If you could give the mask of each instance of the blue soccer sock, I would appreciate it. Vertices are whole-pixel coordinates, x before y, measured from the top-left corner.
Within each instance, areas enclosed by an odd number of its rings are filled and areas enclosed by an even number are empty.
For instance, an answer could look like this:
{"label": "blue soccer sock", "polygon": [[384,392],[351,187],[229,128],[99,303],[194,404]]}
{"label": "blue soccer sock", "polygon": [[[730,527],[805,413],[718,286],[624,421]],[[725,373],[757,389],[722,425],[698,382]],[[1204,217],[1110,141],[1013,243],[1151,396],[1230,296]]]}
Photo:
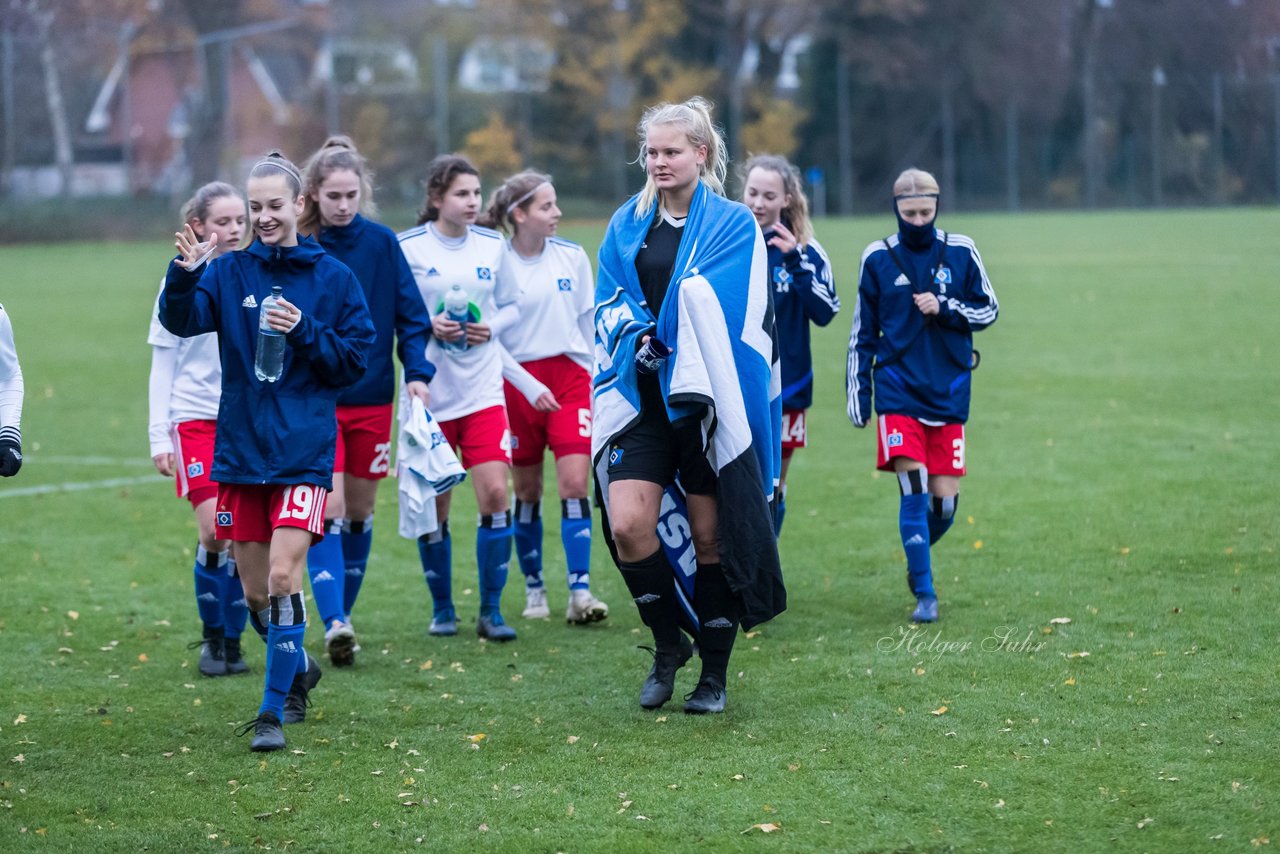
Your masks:
{"label": "blue soccer sock", "polygon": [[196,600],[199,614],[207,636],[211,633],[218,635],[222,634],[224,623],[223,609],[222,605],[226,583],[226,562],[229,556],[229,550],[218,552],[210,552],[202,545],[198,544],[194,566],[194,577]]}
{"label": "blue soccer sock", "polygon": [[923,469],[899,472],[900,487],[902,491],[899,520],[900,534],[907,560],[908,582],[913,594],[919,597],[935,597],[932,583],[930,553],[929,549],[928,504],[929,497],[925,489],[927,482],[927,472]]}
{"label": "blue soccer sock", "polygon": [[373,532],[373,519],[372,514],[367,520],[346,520],[342,521],[341,545],[345,570],[343,604],[344,612],[350,616],[364,580],[371,548]]}
{"label": "blue soccer sock", "polygon": [[222,605],[225,636],[230,639],[239,639],[245,629],[248,616],[248,608],[235,559],[230,557],[226,565],[226,580]]}
{"label": "blue soccer sock", "polygon": [[958,505],[958,494],[953,496],[930,496],[930,503],[928,517],[929,536],[930,546],[940,540],[952,526]]}
{"label": "blue soccer sock", "polygon": [[440,521],[440,527],[435,531],[419,538],[418,543],[419,555],[425,578],[433,603],[433,614],[435,618],[451,619],[457,617],[451,594],[451,538],[449,534],[447,519]]}
{"label": "blue soccer sock", "polygon": [[781,488],[777,504],[775,531],[775,537],[779,536],[782,528],[784,519],[786,512],[786,496],[787,488],[785,485]]}
{"label": "blue soccer sock", "polygon": [[307,567],[316,608],[326,630],[336,621],[345,622],[346,616],[343,606],[343,558],[340,527],[326,522],[326,534],[322,540],[311,547],[307,555]]}
{"label": "blue soccer sock", "polygon": [[476,550],[480,589],[480,616],[493,617],[500,621],[500,599],[507,580],[513,537],[510,511],[503,511],[498,513],[479,515],[476,543]]}
{"label": "blue soccer sock", "polygon": [[258,714],[270,712],[279,720],[283,720],[283,706],[296,674],[306,666],[303,646],[306,624],[305,608],[301,592],[285,596],[270,596],[265,685],[262,704]]}
{"label": "blue soccer sock", "polygon": [[544,586],[542,553],[543,525],[540,513],[541,501],[527,503],[516,498],[515,505],[514,542],[520,568],[525,578],[526,589],[536,589]]}
{"label": "blue soccer sock", "polygon": [[566,557],[567,581],[570,590],[589,589],[592,528],[590,502],[587,498],[562,500],[561,538]]}

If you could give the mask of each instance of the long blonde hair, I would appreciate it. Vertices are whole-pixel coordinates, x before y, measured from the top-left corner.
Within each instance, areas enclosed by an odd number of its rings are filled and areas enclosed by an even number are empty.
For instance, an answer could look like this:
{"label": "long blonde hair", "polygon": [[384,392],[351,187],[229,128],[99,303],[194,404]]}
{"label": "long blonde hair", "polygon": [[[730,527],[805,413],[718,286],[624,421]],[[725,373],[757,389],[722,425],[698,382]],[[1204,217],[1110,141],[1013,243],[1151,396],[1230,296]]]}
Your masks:
{"label": "long blonde hair", "polygon": [[806,247],[813,239],[813,230],[809,215],[809,207],[798,168],[781,155],[762,154],[751,157],[742,167],[741,176],[744,183],[753,169],[763,169],[778,174],[782,181],[784,194],[792,200],[781,212],[781,216],[795,236],[800,247]]}
{"label": "long blonde hair", "polygon": [[647,174],[646,153],[648,132],[651,127],[659,125],[674,125],[683,130],[689,142],[696,147],[706,145],[707,152],[705,161],[699,168],[700,180],[719,195],[724,195],[724,183],[727,175],[728,161],[727,148],[722,134],[711,118],[712,104],[699,95],[681,103],[664,103],[647,108],[638,124],[639,150],[637,162],[646,168],[646,183],[639,196],[635,216],[638,221],[651,216],[658,199],[659,191],[651,176]]}

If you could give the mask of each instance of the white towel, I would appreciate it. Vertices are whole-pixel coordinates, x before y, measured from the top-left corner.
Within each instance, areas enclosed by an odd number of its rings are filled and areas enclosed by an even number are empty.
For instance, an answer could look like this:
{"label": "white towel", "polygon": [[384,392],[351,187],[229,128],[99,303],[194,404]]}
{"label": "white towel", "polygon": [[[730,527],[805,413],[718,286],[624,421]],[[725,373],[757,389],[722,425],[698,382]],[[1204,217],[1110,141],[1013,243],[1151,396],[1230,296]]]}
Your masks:
{"label": "white towel", "polygon": [[408,417],[401,421],[397,450],[397,475],[399,483],[400,536],[414,540],[439,528],[434,499],[465,480],[466,474],[444,434],[431,414],[419,399],[412,397],[408,407]]}

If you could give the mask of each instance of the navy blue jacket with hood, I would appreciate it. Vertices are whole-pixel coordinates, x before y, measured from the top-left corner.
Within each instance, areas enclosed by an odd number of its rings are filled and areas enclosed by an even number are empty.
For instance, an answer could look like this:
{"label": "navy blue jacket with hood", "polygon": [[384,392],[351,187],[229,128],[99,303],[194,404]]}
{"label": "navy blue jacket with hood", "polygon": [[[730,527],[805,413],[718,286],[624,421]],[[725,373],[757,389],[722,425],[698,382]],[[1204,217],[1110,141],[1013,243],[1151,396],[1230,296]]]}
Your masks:
{"label": "navy blue jacket with hood", "polygon": [[[188,271],[171,262],[160,301],[159,318],[164,328],[181,337],[217,332],[223,377],[211,478],[216,482],[242,484],[316,484],[331,489],[336,439],[336,403],[342,391],[360,379],[366,371],[366,354],[376,335],[358,280],[348,267],[325,253],[314,240],[301,236],[296,247],[271,247],[256,241],[244,250],[227,254],[198,270]],[[275,384],[256,379],[254,363],[260,304],[278,283],[285,299],[300,308],[302,319],[286,336],[284,373]]]}
{"label": "navy blue jacket with hood", "polygon": [[342,393],[338,402],[345,406],[367,406],[393,403],[396,394],[395,367],[392,356],[394,339],[406,381],[430,382],[437,369],[425,356],[432,330],[430,318],[420,292],[394,232],[357,214],[349,226],[323,227],[317,237],[322,248],[350,268],[361,285],[376,331],[376,339],[368,354],[368,368],[363,378]]}

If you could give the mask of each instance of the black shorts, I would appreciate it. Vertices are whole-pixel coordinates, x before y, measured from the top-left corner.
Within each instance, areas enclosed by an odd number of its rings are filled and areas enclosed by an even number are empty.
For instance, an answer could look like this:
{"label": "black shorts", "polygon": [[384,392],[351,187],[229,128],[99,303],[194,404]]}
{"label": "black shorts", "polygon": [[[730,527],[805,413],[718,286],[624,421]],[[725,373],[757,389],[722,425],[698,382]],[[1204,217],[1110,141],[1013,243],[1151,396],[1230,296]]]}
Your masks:
{"label": "black shorts", "polygon": [[641,381],[642,403],[640,420],[611,443],[608,452],[608,470],[610,482],[621,480],[639,480],[654,483],[664,487],[674,483],[678,471],[681,484],[687,494],[714,496],[716,492],[717,475],[704,454],[701,421],[695,417],[682,419],[674,425],[668,418],[657,380]]}

